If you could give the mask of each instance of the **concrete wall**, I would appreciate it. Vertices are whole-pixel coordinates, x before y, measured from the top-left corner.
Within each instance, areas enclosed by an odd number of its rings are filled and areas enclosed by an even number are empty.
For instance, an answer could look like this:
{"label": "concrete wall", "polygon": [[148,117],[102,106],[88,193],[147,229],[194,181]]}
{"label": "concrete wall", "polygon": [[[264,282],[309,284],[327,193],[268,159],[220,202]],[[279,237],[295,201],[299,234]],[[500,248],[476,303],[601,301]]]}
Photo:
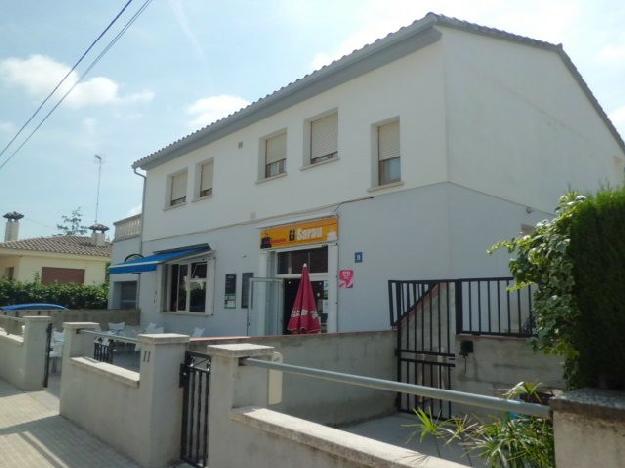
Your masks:
{"label": "concrete wall", "polygon": [[3,316],[16,316],[37,315],[48,316],[52,318],[53,327],[58,330],[62,330],[64,322],[95,322],[99,324],[102,329],[108,329],[108,323],[112,322],[116,323],[120,322],[124,322],[129,326],[138,326],[140,322],[140,314],[138,310],[82,310],[77,309],[73,310],[53,310],[31,311],[4,312],[0,310],[0,318]]}
{"label": "concrete wall", "polygon": [[41,279],[43,267],[62,268],[79,269],[84,270],[84,284],[88,284],[98,285],[105,282],[106,265],[110,260],[106,257],[90,257],[74,255],[62,255],[43,252],[35,255],[27,251],[20,251],[19,255],[7,257],[0,264],[3,274],[4,268],[12,266],[16,269],[14,279],[25,282],[31,282],[36,278]]}
{"label": "concrete wall", "polygon": [[501,197],[545,211],[551,211],[562,193],[571,188],[583,191],[594,191],[607,182],[614,186],[622,184],[625,155],[581,88],[557,53],[504,40],[499,40],[446,28],[440,28],[443,34],[449,173],[450,180],[482,192]]}
{"label": "concrete wall", "polygon": [[[379,332],[286,336],[275,336],[235,339],[213,339],[192,341],[192,348],[205,353],[207,344],[250,343],[273,347],[283,355],[284,362],[291,364],[350,373],[390,380],[396,380],[396,361],[394,355],[395,333],[391,331]],[[285,374],[283,384],[283,398],[281,403],[270,408],[276,411],[319,423],[334,426],[341,425],[395,412],[395,393],[385,392],[334,383],[290,374]]]}
{"label": "concrete wall", "polygon": [[46,348],[47,338],[46,329],[51,320],[47,317],[25,317],[19,320],[13,319],[19,329],[24,325],[23,334],[19,335],[0,333],[0,378],[23,390],[38,390],[43,387],[44,371],[46,356]]}
{"label": "concrete wall", "polygon": [[148,468],[165,468],[178,459],[182,401],[182,392],[178,385],[178,370],[188,343],[188,336],[168,334],[139,336],[142,355],[139,372],[134,372],[111,364],[95,361],[87,356],[91,355],[94,337],[77,331],[98,328],[96,323],[65,323],[66,334],[62,367],[60,414],[84,429],[92,433],[142,466]]}

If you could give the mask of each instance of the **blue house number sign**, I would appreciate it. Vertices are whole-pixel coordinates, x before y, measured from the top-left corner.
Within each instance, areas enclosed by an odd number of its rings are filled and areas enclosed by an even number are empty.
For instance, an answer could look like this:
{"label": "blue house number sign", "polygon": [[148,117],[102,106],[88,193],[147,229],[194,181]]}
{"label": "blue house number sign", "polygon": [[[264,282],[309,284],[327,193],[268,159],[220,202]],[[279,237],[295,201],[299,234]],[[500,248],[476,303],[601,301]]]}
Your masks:
{"label": "blue house number sign", "polygon": [[355,252],[354,257],[354,262],[357,263],[362,263],[363,261],[363,252]]}

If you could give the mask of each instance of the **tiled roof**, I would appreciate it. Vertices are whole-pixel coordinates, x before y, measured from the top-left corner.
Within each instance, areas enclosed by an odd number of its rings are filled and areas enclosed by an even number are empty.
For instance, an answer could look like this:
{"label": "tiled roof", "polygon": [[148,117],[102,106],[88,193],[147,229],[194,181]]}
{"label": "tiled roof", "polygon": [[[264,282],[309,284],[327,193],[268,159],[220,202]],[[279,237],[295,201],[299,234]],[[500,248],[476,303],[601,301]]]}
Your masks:
{"label": "tiled roof", "polygon": [[94,246],[90,237],[82,236],[70,236],[60,235],[62,236],[44,237],[39,237],[27,239],[4,242],[0,243],[0,249],[7,249],[24,250],[65,254],[81,255],[103,257],[110,257],[112,249],[110,241],[103,246]]}
{"label": "tiled roof", "polygon": [[594,96],[581,75],[561,45],[517,35],[494,28],[487,27],[431,12],[415,22],[348,54],[321,68],[263,97],[234,113],[216,121],[132,163],[132,168],[144,168],[152,166],[177,155],[188,147],[199,144],[211,137],[220,138],[238,129],[237,125],[244,121],[251,123],[255,119],[267,117],[262,112],[279,101],[288,99],[303,89],[311,87],[351,66],[363,61],[377,53],[402,41],[410,39],[438,25],[498,39],[507,40],[552,51],[560,55],[565,64],[579,84],[587,97],[621,148],[625,153],[625,143],[609,118]]}

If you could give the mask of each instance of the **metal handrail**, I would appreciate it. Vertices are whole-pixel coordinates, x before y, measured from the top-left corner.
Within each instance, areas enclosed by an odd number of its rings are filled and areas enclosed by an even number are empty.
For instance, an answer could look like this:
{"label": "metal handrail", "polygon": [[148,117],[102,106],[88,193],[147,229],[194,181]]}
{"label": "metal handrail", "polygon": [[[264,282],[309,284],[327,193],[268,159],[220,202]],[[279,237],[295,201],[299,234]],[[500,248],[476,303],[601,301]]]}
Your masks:
{"label": "metal handrail", "polygon": [[79,329],[78,333],[88,334],[108,339],[114,341],[120,341],[135,344],[139,343],[139,339],[127,337],[121,335],[117,335],[105,332],[82,329]]}
{"label": "metal handrail", "polygon": [[254,366],[331,381],[380,390],[391,391],[450,401],[456,403],[496,410],[528,415],[547,419],[551,419],[551,411],[549,406],[515,400],[510,400],[502,398],[452,390],[440,389],[351,374],[306,367],[251,358],[241,360],[242,365]]}

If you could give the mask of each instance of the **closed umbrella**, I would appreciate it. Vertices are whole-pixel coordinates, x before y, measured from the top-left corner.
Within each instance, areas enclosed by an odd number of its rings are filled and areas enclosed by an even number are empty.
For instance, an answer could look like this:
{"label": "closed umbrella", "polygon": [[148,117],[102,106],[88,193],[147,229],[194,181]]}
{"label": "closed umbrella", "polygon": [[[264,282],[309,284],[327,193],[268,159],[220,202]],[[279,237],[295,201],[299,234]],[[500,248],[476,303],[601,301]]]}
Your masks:
{"label": "closed umbrella", "polygon": [[320,319],[316,307],[316,303],[310,278],[307,265],[304,263],[298,289],[292,309],[291,317],[289,321],[287,329],[295,334],[304,333],[318,333],[321,329]]}

